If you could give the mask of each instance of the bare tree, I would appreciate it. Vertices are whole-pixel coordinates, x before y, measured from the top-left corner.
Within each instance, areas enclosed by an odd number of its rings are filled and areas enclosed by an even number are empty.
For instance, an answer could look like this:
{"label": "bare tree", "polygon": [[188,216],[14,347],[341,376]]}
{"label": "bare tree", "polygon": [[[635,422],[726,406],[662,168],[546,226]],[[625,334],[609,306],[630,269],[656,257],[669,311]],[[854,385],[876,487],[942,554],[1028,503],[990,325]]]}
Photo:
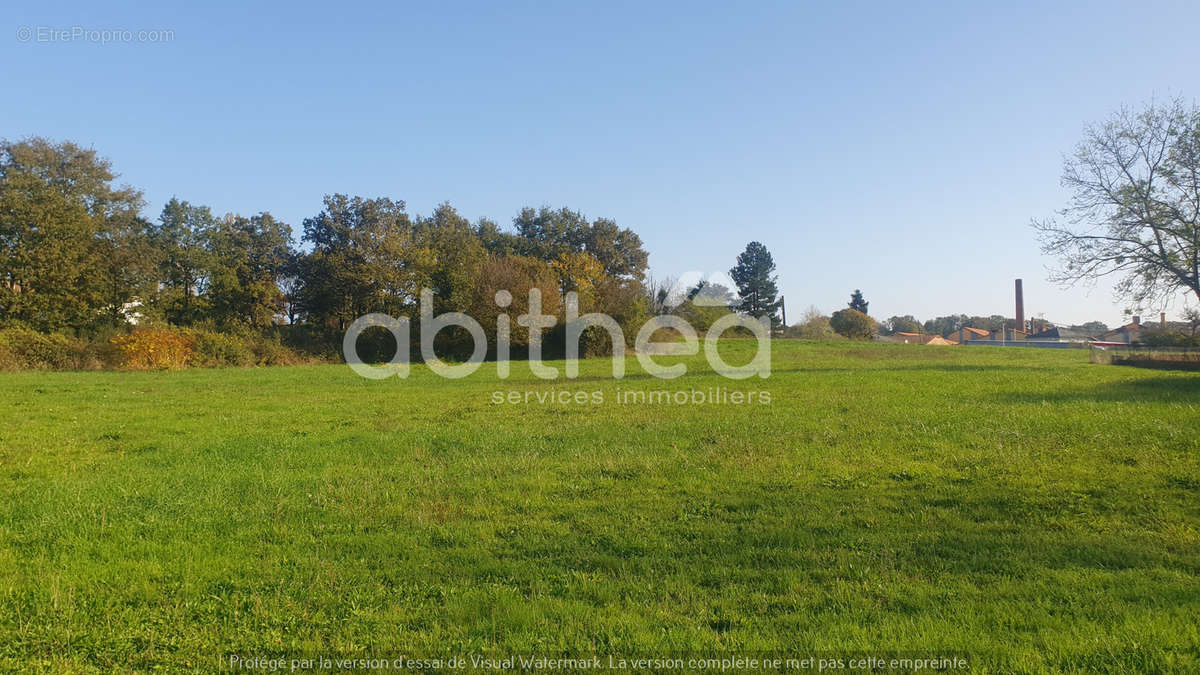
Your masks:
{"label": "bare tree", "polygon": [[647,275],[647,279],[643,285],[651,314],[656,315],[669,314],[674,308],[671,296],[671,290],[675,285],[675,280],[669,276],[662,280],[656,279],[651,275]]}
{"label": "bare tree", "polygon": [[1052,272],[1050,280],[1069,285],[1110,275],[1120,276],[1115,292],[1140,307],[1155,302],[1163,304],[1179,292],[1190,292],[1200,299],[1200,107],[1177,98],[1163,105],[1150,104],[1140,111],[1122,109],[1105,124],[1089,128],[1074,154],[1065,160],[1062,184],[1073,193],[1068,206],[1059,213],[1060,218],[1033,222],[1045,253],[1058,257],[1063,265]]}
{"label": "bare tree", "polygon": [[1189,307],[1184,309],[1182,317],[1185,323],[1187,323],[1189,330],[1190,337],[1196,337],[1198,328],[1200,330],[1200,308]]}
{"label": "bare tree", "polygon": [[801,339],[816,340],[826,340],[841,339],[841,336],[834,332],[830,324],[830,317],[825,315],[815,306],[810,305],[802,314],[800,322],[789,330],[790,335]]}

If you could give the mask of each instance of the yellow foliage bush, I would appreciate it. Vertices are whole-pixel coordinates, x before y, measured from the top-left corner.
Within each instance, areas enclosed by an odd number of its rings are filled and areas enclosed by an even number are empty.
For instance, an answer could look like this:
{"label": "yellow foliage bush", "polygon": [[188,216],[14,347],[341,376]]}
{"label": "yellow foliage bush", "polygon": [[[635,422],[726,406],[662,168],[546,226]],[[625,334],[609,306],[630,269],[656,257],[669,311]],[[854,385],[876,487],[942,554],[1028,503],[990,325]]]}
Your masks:
{"label": "yellow foliage bush", "polygon": [[143,370],[155,370],[178,369],[186,367],[194,348],[194,340],[191,336],[164,329],[141,329],[126,335],[119,335],[112,338],[111,342],[117,349],[121,357],[121,365],[128,368]]}

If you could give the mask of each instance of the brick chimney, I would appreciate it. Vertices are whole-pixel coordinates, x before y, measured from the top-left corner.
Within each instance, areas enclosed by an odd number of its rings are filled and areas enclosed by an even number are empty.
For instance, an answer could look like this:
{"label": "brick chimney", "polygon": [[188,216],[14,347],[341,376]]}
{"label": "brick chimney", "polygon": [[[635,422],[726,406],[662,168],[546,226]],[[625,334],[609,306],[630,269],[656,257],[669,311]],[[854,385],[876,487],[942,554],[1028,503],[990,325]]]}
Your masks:
{"label": "brick chimney", "polygon": [[1136,327],[1140,327],[1140,316],[1138,315],[1133,315],[1132,318],[1132,325]]}
{"label": "brick chimney", "polygon": [[1164,329],[1167,327],[1167,320],[1165,312],[1160,312],[1160,327]]}
{"label": "brick chimney", "polygon": [[1022,279],[1015,279],[1015,310],[1016,314],[1015,319],[1016,325],[1018,330],[1025,331],[1024,305],[1023,298]]}

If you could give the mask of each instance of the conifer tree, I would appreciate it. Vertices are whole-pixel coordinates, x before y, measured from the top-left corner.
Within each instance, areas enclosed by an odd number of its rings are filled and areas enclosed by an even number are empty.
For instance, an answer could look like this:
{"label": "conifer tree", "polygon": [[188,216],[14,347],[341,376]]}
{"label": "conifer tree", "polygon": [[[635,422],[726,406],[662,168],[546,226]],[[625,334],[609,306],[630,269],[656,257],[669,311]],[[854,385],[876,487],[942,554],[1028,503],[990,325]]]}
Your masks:
{"label": "conifer tree", "polygon": [[779,310],[782,303],[778,296],[777,278],[774,274],[775,264],[770,253],[764,245],[758,242],[751,242],[737,258],[737,263],[730,271],[730,276],[738,287],[739,301],[736,306],[737,311],[753,317],[766,317],[770,319],[772,326],[780,325]]}

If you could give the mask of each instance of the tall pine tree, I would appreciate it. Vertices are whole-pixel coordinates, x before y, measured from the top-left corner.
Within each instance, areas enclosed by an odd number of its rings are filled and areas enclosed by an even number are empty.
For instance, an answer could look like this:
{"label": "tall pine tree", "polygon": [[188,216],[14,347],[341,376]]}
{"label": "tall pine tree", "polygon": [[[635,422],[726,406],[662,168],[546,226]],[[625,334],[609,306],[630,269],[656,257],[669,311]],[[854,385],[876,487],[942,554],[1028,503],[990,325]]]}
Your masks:
{"label": "tall pine tree", "polygon": [[851,296],[851,300],[847,307],[868,315],[868,307],[869,303],[865,300],[860,289],[855,289]]}
{"label": "tall pine tree", "polygon": [[737,264],[730,271],[730,276],[738,287],[739,301],[735,307],[739,312],[755,317],[768,317],[774,327],[781,323],[778,315],[781,304],[776,283],[777,278],[774,274],[775,264],[770,253],[764,245],[758,242],[751,242],[737,258]]}

